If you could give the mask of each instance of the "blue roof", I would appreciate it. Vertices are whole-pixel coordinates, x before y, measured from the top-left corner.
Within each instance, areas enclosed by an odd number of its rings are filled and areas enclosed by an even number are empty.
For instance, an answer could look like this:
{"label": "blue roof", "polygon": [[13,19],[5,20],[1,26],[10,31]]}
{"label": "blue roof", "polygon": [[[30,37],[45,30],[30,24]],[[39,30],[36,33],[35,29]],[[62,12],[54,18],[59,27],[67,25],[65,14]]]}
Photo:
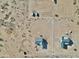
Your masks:
{"label": "blue roof", "polygon": [[73,42],[70,38],[66,38],[65,40],[64,36],[62,36],[62,40],[61,45],[62,48],[67,48],[67,46],[71,46],[73,43]]}
{"label": "blue roof", "polygon": [[36,45],[41,46],[43,48],[47,49],[47,44],[48,44],[46,40],[42,37],[38,37],[37,39],[36,37],[35,44],[38,44]]}

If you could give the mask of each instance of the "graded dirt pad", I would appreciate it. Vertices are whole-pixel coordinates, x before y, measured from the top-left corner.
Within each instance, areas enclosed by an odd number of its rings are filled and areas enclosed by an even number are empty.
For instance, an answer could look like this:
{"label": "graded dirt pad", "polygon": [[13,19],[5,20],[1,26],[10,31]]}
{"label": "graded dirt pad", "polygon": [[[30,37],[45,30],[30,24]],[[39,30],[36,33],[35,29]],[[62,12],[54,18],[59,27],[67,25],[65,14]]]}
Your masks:
{"label": "graded dirt pad", "polygon": [[[79,53],[79,22],[79,1],[77,0],[57,0],[57,3],[55,3],[55,0],[0,0],[0,57],[7,58],[25,58],[30,57],[28,58],[34,57],[32,58],[40,57],[38,58],[44,57],[48,57],[46,58],[52,57],[53,59],[53,57],[57,58],[64,57],[79,57],[78,53]],[[60,38],[67,32],[71,32],[71,34],[70,36],[73,42],[73,45],[68,47],[68,49],[64,49],[59,45],[61,45],[60,40],[61,40]],[[35,39],[40,36],[41,34],[46,41],[47,41],[48,45],[47,44],[47,49],[44,49],[39,46],[38,47],[35,43]],[[32,15],[34,11],[38,13],[39,13],[39,17],[35,16],[34,18],[33,15]]]}

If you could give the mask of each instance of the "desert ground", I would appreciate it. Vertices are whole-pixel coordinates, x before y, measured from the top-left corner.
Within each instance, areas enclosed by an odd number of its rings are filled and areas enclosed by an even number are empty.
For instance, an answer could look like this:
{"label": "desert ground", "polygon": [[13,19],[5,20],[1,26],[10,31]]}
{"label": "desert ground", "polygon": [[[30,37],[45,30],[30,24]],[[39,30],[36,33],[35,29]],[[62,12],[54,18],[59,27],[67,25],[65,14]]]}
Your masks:
{"label": "desert ground", "polygon": [[[55,0],[0,0],[0,58],[39,58],[43,57],[50,58],[60,58],[67,57],[65,58],[72,57],[79,57],[79,26],[79,0],[57,0],[55,4]],[[61,48],[60,43],[60,39],[67,31],[69,34],[70,30],[72,32],[70,36],[72,41],[73,41],[73,45],[71,46],[66,49]],[[36,48],[35,40],[37,36],[38,38],[41,34],[48,43],[47,48],[48,49],[42,49],[42,48],[38,46]],[[34,16],[32,15],[34,11],[39,13],[39,16]]]}

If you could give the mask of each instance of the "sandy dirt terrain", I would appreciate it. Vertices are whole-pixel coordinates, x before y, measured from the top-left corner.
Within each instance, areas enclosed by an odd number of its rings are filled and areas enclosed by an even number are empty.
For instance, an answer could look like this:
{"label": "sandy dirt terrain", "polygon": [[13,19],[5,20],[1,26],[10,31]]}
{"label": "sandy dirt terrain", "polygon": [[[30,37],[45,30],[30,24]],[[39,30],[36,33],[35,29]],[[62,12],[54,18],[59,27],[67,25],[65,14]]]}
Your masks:
{"label": "sandy dirt terrain", "polygon": [[[55,3],[55,0],[0,0],[0,57],[3,58],[25,58],[30,57],[28,58],[33,58],[40,57],[38,58],[44,57],[48,57],[46,58],[53,57],[57,58],[62,57],[79,57],[79,49],[78,51],[79,47],[79,0],[57,0],[57,3]],[[65,49],[61,48],[60,43],[60,39],[62,36],[63,35],[67,32],[69,33],[70,31],[72,32],[70,36],[73,42],[73,45],[69,47],[67,48],[69,49]],[[35,44],[35,39],[40,36],[41,34],[47,42],[48,43],[47,48],[48,49],[43,49]],[[35,17],[32,15],[34,11],[38,13],[39,15],[40,16],[35,16]]]}

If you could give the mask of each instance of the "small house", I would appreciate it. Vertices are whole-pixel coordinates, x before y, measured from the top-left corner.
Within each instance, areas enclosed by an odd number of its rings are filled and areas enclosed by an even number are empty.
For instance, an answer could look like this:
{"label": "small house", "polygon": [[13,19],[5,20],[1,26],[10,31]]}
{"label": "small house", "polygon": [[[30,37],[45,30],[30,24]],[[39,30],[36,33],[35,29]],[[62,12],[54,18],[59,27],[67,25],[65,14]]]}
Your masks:
{"label": "small house", "polygon": [[37,37],[35,41],[35,43],[38,47],[39,46],[44,49],[47,49],[47,44],[48,44],[46,40],[42,37]]}
{"label": "small house", "polygon": [[70,38],[66,36],[67,37],[63,36],[62,35],[61,43],[61,47],[65,49],[69,48],[68,47],[68,46],[72,46],[73,42],[71,39],[72,38]]}

